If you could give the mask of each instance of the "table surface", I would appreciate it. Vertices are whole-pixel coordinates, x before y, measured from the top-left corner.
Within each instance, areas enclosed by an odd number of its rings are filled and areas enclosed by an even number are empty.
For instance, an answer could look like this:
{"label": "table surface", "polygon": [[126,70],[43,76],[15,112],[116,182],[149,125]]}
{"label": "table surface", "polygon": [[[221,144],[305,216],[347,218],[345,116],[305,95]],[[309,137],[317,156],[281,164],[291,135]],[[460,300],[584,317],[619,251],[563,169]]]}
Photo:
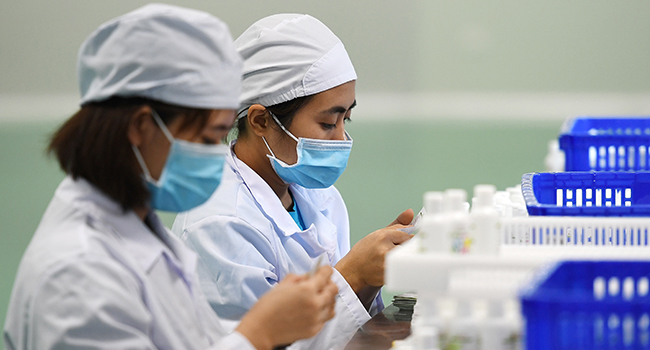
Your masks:
{"label": "table surface", "polygon": [[346,346],[344,350],[369,349],[387,350],[391,348],[393,341],[403,339],[410,335],[412,311],[403,312],[391,304],[361,327]]}

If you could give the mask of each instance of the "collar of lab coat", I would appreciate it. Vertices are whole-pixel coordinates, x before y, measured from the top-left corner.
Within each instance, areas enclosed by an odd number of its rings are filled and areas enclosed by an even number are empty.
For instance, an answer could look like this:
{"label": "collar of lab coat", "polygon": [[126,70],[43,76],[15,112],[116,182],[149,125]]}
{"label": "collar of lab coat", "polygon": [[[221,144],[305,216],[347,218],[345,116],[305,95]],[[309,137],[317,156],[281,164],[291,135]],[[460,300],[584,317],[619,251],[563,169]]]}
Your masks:
{"label": "collar of lab coat", "polygon": [[196,255],[169,233],[155,213],[150,212],[147,217],[153,229],[166,244],[160,241],[140,218],[131,210],[124,212],[119,204],[107,196],[87,181],[83,179],[74,180],[70,177],[66,177],[56,193],[65,201],[73,205],[79,210],[88,214],[94,223],[110,230],[116,239],[123,243],[133,259],[144,271],[149,271],[159,258],[164,258],[183,277],[190,288],[191,277],[196,266]]}
{"label": "collar of lab coat", "polygon": [[[233,147],[236,141],[232,141],[229,154],[227,161],[233,170],[241,179],[250,192],[262,211],[281,232],[285,236],[289,236],[299,232],[307,232],[315,230],[314,223],[311,223],[309,227],[304,231],[301,230],[284,207],[278,197],[265,180],[264,180],[253,170],[246,164],[237,158],[233,151]],[[313,195],[321,197],[316,201],[310,201],[312,206],[321,212],[327,209],[333,199],[316,192]],[[298,206],[303,202],[309,200],[304,194],[305,189],[295,184],[290,184],[290,189]],[[308,206],[303,205],[300,210],[302,215],[311,216],[307,211],[302,210]],[[335,230],[334,224],[327,222]]]}

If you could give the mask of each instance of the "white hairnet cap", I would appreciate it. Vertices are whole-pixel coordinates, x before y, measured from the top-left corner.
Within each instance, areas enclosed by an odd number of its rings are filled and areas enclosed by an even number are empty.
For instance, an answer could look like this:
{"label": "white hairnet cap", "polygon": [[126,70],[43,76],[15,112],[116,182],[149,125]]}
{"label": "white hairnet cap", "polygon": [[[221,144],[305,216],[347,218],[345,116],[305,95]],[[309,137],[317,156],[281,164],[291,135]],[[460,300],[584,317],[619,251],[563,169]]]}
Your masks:
{"label": "white hairnet cap", "polygon": [[269,106],[325,91],[357,78],[354,68],[341,40],[324,24],[312,16],[300,14],[277,14],[259,20],[246,30],[235,42],[235,46],[244,59],[241,105],[240,112],[255,104]]}
{"label": "white hairnet cap", "polygon": [[169,5],[150,4],[105,23],[92,33],[81,46],[78,58],[78,74],[81,96],[81,105],[105,100],[113,96],[130,97],[144,97],[183,107],[213,109],[238,109],[241,89],[241,73],[242,61],[235,49],[228,27],[221,21],[208,13]]}

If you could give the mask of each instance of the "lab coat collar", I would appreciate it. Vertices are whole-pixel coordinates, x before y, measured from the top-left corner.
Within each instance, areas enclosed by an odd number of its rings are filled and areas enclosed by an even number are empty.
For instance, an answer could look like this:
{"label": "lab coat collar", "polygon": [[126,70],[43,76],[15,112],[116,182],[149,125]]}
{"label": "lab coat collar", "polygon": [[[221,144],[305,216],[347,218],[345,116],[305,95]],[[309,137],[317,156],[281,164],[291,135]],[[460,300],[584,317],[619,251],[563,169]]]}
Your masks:
{"label": "lab coat collar", "polygon": [[165,243],[156,237],[142,220],[131,210],[124,212],[121,206],[87,181],[81,178],[74,180],[70,177],[66,177],[56,192],[63,200],[75,206],[79,210],[88,214],[95,223],[109,229],[117,240],[123,242],[125,248],[136,263],[145,271],[149,271],[159,258],[165,258],[179,273],[186,281],[188,285],[196,265],[196,257],[192,251],[185,247],[173,237],[169,233],[155,213],[150,212],[147,217],[152,227]]}
{"label": "lab coat collar", "polygon": [[249,190],[258,205],[267,218],[275,225],[284,236],[289,236],[301,231],[293,219],[283,206],[279,198],[264,179],[263,179],[245,163],[237,158],[233,150],[236,141],[232,141],[229,154],[227,161],[235,173],[241,178],[243,183]]}
{"label": "lab coat collar", "polygon": [[[293,194],[294,200],[300,209],[303,219],[307,218],[310,222],[310,226],[302,231],[284,207],[278,197],[268,184],[253,170],[246,164],[237,158],[233,151],[234,141],[230,148],[230,153],[226,161],[248,189],[263,213],[273,224],[278,232],[285,237],[299,235],[297,239],[305,249],[308,254],[314,258],[326,252],[330,261],[336,249],[337,228],[321,212],[327,209],[333,198],[326,196],[317,190],[308,190],[296,184],[291,184],[289,187]],[[315,196],[318,200],[314,201],[309,196]]]}

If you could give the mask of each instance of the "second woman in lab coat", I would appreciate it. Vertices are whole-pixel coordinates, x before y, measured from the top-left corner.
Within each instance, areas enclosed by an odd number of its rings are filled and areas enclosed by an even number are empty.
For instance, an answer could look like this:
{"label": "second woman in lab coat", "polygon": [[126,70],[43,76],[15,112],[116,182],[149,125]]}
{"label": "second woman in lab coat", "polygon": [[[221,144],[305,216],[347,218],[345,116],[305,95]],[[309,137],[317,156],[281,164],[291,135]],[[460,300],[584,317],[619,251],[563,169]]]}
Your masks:
{"label": "second woman in lab coat", "polygon": [[231,319],[233,328],[245,312],[264,294],[290,273],[305,273],[321,262],[335,267],[332,279],[339,288],[335,316],[316,337],[293,344],[297,348],[341,348],[358,328],[383,308],[379,291],[383,283],[384,256],[388,250],[409,239],[409,235],[397,229],[411,221],[413,213],[410,209],[401,214],[392,226],[369,234],[350,249],[349,223],[345,203],[333,184],[346,167],[353,140],[345,131],[344,125],[356,103],[355,90],[356,72],[341,41],[322,23],[309,15],[281,14],[265,18],[255,23],[234,42],[244,59],[242,102],[238,124],[239,135],[231,147],[221,187],[203,206],[177,216],[173,229],[200,257],[198,269],[202,287],[212,307],[222,319]]}

